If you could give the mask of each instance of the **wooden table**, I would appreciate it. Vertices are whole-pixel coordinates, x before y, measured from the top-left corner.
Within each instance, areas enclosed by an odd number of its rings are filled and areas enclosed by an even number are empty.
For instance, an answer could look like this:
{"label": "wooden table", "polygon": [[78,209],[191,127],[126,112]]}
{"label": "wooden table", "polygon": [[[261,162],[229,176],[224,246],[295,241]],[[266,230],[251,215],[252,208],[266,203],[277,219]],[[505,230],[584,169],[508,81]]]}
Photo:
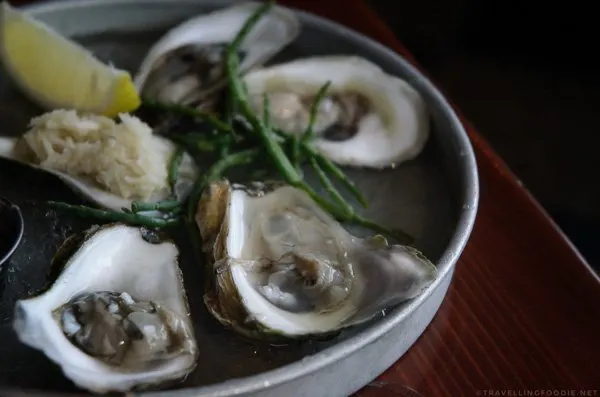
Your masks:
{"label": "wooden table", "polygon": [[[498,396],[600,396],[600,280],[544,211],[481,136],[465,121],[478,160],[481,189],[481,199],[478,216],[471,239],[458,263],[448,295],[433,321],[413,347],[394,365],[376,380],[355,395],[362,397],[389,396],[459,396],[463,395]],[[281,3],[313,12],[342,23],[389,46],[416,64],[408,51],[363,0],[280,0]],[[27,2],[12,0],[13,5]]]}

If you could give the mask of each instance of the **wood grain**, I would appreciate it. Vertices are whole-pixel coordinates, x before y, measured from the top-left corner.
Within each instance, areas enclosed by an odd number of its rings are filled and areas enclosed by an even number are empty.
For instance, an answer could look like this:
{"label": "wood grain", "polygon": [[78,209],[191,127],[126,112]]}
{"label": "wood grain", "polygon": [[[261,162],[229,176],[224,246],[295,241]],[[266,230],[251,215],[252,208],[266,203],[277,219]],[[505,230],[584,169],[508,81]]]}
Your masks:
{"label": "wood grain", "polygon": [[[597,362],[600,352],[600,281],[553,222],[481,136],[463,117],[477,155],[481,185],[481,199],[478,217],[471,239],[459,262],[447,297],[431,325],[406,355],[375,381],[355,394],[361,397],[396,396],[459,396],[464,395],[499,396],[600,396],[600,373]],[[280,0],[281,3],[313,12],[342,23],[389,46],[416,64],[414,59],[373,11],[361,0]]]}

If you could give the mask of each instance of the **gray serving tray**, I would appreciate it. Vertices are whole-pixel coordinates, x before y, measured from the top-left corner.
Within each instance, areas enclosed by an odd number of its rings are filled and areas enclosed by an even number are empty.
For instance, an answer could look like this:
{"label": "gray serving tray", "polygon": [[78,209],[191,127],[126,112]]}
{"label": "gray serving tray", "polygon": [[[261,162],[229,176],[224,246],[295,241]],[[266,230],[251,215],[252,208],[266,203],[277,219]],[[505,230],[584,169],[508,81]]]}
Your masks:
{"label": "gray serving tray", "polygon": [[[448,103],[432,84],[399,55],[375,42],[342,26],[310,14],[297,11],[303,26],[302,35],[279,58],[324,54],[359,54],[379,64],[386,70],[405,79],[421,92],[429,106],[433,130],[424,152],[415,160],[388,171],[348,170],[350,175],[367,195],[370,203],[368,215],[391,226],[399,226],[416,236],[416,245],[439,267],[439,278],[418,298],[391,310],[372,322],[345,332],[335,339],[277,347],[245,340],[222,328],[207,312],[202,302],[202,270],[190,255],[185,236],[179,236],[184,276],[201,353],[197,369],[183,382],[170,389],[147,394],[153,396],[205,397],[210,396],[283,396],[332,397],[349,395],[371,381],[403,355],[422,333],[435,315],[450,285],[455,264],[468,239],[475,219],[478,201],[478,184],[476,162],[467,135]],[[5,396],[63,396],[86,395],[63,376],[60,370],[40,353],[19,343],[11,326],[15,300],[38,293],[46,281],[49,259],[67,235],[87,228],[93,222],[50,210],[43,203],[49,199],[78,203],[83,201],[55,177],[0,159],[0,191],[22,208],[25,224],[24,239],[0,278],[0,395]],[[102,59],[134,72],[147,48],[168,28],[193,15],[229,5],[230,1],[172,0],[73,0],[26,7],[35,16],[88,46]],[[22,96],[5,75],[0,74],[0,110],[3,134],[17,135],[23,132],[30,117],[41,111]]]}

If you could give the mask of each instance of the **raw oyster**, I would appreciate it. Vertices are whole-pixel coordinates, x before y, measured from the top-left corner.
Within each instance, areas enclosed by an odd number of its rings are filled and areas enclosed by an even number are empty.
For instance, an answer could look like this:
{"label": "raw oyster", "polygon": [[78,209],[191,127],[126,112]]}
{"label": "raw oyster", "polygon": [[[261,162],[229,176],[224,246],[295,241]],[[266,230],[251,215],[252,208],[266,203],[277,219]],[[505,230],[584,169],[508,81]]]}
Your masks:
{"label": "raw oyster", "polygon": [[[226,77],[223,62],[225,49],[260,4],[250,2],[237,5],[195,17],[182,23],[169,31],[150,49],[142,62],[134,81],[139,91],[149,97],[162,101],[209,106],[216,92],[226,84]],[[254,27],[240,47],[240,70],[244,72],[267,61],[296,38],[300,30],[299,22],[292,12],[275,6],[271,11],[263,16]]]}
{"label": "raw oyster", "polygon": [[364,322],[379,314],[384,309],[416,296],[436,278],[437,268],[416,249],[407,246],[391,245],[381,236],[368,239],[354,237],[319,207],[302,191],[287,185],[274,184],[260,185],[250,188],[223,181],[211,184],[205,191],[198,205],[196,220],[204,243],[203,248],[209,258],[208,283],[204,301],[212,314],[223,324],[245,335],[260,338],[302,338],[320,335],[328,335],[344,328]]}
{"label": "raw oyster", "polygon": [[320,89],[329,81],[330,85],[326,95],[318,108],[315,126],[316,137],[314,144],[318,151],[335,162],[344,165],[380,168],[397,164],[414,158],[422,151],[429,134],[429,123],[425,103],[420,94],[402,79],[387,74],[378,66],[365,59],[355,56],[323,56],[302,59],[251,71],[243,79],[248,89],[252,107],[262,115],[263,95],[268,94],[271,106],[271,123],[289,133],[300,134],[306,130],[309,123],[311,107]]}
{"label": "raw oyster", "polygon": [[45,353],[47,357],[60,366],[65,375],[78,386],[99,393],[156,387],[183,378],[195,367],[198,350],[178,263],[178,251],[174,243],[151,240],[144,229],[116,224],[91,229],[84,234],[68,239],[56,255],[53,264],[59,272],[58,277],[45,292],[38,296],[18,301],[15,308],[14,329],[22,342]]}
{"label": "raw oyster", "polygon": [[198,173],[198,169],[193,159],[184,152],[177,181],[173,187],[168,184],[168,167],[176,148],[172,141],[155,134],[149,126],[134,116],[125,114],[119,115],[120,123],[103,116],[78,114],[75,110],[58,109],[31,119],[28,132],[18,138],[0,137],[0,157],[19,162],[55,175],[68,185],[91,201],[103,207],[118,211],[130,207],[133,200],[153,202],[164,200],[174,195],[180,199],[186,198]]}

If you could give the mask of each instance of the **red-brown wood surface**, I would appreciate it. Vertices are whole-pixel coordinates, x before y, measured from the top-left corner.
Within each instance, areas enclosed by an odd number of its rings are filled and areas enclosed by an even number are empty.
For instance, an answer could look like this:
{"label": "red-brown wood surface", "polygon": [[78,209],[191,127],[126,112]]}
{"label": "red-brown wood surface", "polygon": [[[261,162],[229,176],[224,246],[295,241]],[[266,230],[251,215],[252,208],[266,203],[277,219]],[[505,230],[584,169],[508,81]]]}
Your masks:
{"label": "red-brown wood surface", "polygon": [[[477,156],[481,187],[481,198],[478,216],[471,238],[459,262],[447,297],[433,321],[413,347],[392,367],[371,384],[357,393],[359,397],[435,395],[528,396],[600,396],[600,282],[564,236],[479,134],[465,122]],[[280,0],[284,4],[304,9],[342,23],[389,46],[415,63],[408,51],[369,7],[361,0]]]}

